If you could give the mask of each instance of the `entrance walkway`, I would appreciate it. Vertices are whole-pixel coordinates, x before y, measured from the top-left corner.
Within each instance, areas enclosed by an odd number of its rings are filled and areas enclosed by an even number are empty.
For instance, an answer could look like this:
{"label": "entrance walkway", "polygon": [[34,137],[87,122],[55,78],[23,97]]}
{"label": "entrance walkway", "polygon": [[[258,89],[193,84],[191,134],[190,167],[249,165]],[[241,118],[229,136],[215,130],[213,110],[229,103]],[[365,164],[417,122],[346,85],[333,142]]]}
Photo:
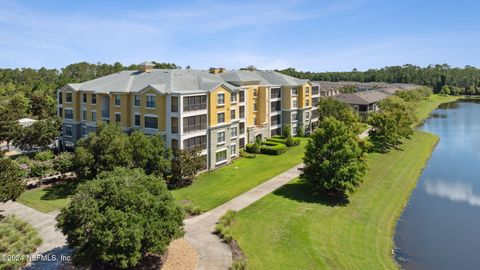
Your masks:
{"label": "entrance walkway", "polygon": [[43,241],[41,245],[38,248],[35,254],[50,255],[55,255],[56,260],[52,262],[44,261],[45,262],[37,261],[32,263],[25,268],[27,269],[58,269],[62,263],[60,262],[61,255],[68,256],[71,254],[71,250],[66,246],[66,241],[65,237],[61,232],[61,231],[55,228],[56,222],[55,218],[60,212],[56,211],[48,213],[43,213],[31,208],[16,202],[9,201],[9,202],[0,204],[0,214],[5,216],[10,215],[14,215],[20,219],[25,221],[32,225],[38,232]]}
{"label": "entrance walkway", "polygon": [[246,207],[294,179],[300,175],[299,167],[301,169],[302,163],[244,193],[216,208],[195,217],[184,220],[186,233],[185,239],[191,243],[198,253],[199,259],[197,270],[226,270],[232,265],[232,255],[228,246],[217,236],[213,233],[216,222],[229,210],[233,210],[238,211]]}

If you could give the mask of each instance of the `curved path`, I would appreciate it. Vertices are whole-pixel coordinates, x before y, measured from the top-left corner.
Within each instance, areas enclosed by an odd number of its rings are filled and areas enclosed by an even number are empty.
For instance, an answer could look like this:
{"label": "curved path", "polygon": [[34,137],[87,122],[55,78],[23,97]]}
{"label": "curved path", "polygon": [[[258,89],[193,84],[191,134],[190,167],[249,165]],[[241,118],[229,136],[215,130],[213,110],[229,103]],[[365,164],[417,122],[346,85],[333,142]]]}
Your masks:
{"label": "curved path", "polygon": [[59,212],[57,211],[46,213],[41,212],[19,203],[10,201],[6,203],[0,204],[0,214],[5,216],[10,215],[14,215],[32,225],[38,232],[43,241],[34,254],[40,254],[46,256],[51,255],[49,256],[55,255],[55,259],[53,261],[43,260],[39,260],[32,262],[25,267],[25,269],[58,269],[66,261],[62,261],[61,258],[69,258],[71,251],[66,244],[66,239],[60,230],[55,227],[56,223],[55,218]]}
{"label": "curved path", "polygon": [[230,209],[238,211],[246,207],[294,179],[300,175],[299,167],[301,169],[302,163],[296,166],[273,178],[238,196],[222,205],[215,208],[198,216],[184,220],[186,233],[184,238],[190,242],[197,252],[199,256],[199,261],[197,267],[198,270],[226,270],[232,265],[232,255],[228,246],[217,236],[213,233],[216,222]]}

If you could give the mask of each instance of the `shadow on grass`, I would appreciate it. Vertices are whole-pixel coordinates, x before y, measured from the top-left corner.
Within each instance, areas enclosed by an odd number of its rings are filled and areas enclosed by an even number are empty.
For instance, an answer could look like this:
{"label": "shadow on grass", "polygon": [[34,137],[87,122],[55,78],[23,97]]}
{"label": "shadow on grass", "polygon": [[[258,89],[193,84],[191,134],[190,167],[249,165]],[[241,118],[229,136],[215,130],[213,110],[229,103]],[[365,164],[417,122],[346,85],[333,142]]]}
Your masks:
{"label": "shadow on grass", "polygon": [[311,203],[316,203],[332,207],[341,206],[346,206],[349,202],[348,198],[346,197],[331,195],[324,192],[319,192],[314,189],[311,185],[301,180],[295,182],[286,184],[273,192],[275,195],[300,202]]}
{"label": "shadow on grass", "polygon": [[76,190],[79,185],[85,182],[85,180],[70,180],[68,181],[56,184],[50,187],[45,188],[45,194],[42,195],[41,199],[44,200],[53,200],[64,199],[74,194]]}

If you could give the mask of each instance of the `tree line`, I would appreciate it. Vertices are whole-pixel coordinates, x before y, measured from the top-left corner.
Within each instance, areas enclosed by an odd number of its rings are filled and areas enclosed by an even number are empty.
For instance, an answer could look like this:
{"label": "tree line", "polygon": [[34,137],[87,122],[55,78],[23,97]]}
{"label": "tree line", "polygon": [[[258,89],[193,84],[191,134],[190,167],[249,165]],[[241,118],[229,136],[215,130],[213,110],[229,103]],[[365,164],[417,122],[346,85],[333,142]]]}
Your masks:
{"label": "tree line", "polygon": [[458,94],[480,94],[480,69],[468,65],[462,68],[456,67],[452,67],[447,64],[430,65],[426,67],[422,67],[409,64],[401,66],[389,66],[378,69],[369,69],[366,71],[358,71],[356,68],[351,71],[341,72],[321,72],[297,71],[294,67],[276,71],[292,76],[304,79],[309,79],[315,81],[331,81],[335,82],[342,81],[371,82],[402,83],[414,84],[427,86],[432,88],[436,94],[441,92],[443,86],[456,87]]}
{"label": "tree line", "polygon": [[[18,96],[26,98],[29,102],[27,114],[43,119],[55,115],[55,107],[56,103],[55,96],[55,91],[68,83],[76,83],[83,82],[125,70],[135,70],[139,69],[138,65],[133,65],[125,66],[118,62],[113,64],[99,63],[95,64],[83,62],[68,65],[61,69],[48,69],[43,67],[39,69],[26,68],[6,69],[0,69],[0,106],[4,105],[11,97]],[[168,69],[177,69],[181,67],[173,63],[154,62],[155,68]]]}

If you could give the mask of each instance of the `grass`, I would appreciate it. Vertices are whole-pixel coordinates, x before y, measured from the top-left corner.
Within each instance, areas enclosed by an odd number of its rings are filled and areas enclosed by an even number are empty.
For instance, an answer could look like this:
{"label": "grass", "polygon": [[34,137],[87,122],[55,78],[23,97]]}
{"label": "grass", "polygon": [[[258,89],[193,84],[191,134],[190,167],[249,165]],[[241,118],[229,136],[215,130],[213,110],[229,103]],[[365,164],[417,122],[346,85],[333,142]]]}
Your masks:
{"label": "grass", "polygon": [[43,187],[27,190],[21,195],[18,201],[23,204],[40,211],[46,213],[56,210],[58,210],[68,205],[70,201],[70,196],[73,195],[77,187],[82,181],[75,180],[77,181],[70,181],[62,183],[47,187]]}
{"label": "grass", "polygon": [[207,173],[201,174],[191,186],[173,191],[173,194],[177,201],[187,201],[205,211],[212,209],[220,205],[277,175],[285,171],[302,162],[303,154],[307,139],[302,137],[300,145],[289,149],[286,153],[277,156],[263,155],[257,155],[256,158],[241,158],[236,160],[231,164]]}
{"label": "grass", "polygon": [[431,95],[427,100],[423,100],[418,103],[417,105],[417,109],[416,114],[418,119],[418,123],[424,122],[423,121],[423,120],[429,117],[430,113],[434,110],[441,104],[455,101],[461,98],[460,96],[446,96],[435,94],[436,95]]}
{"label": "grass", "polygon": [[27,262],[25,255],[29,255],[35,251],[42,241],[37,232],[32,226],[25,222],[16,218],[15,216],[7,216],[0,221],[0,258],[5,258],[0,261],[0,269],[18,269]]}
{"label": "grass", "polygon": [[412,139],[404,143],[401,150],[394,150],[387,154],[372,153],[368,157],[368,173],[362,186],[351,196],[349,204],[343,205],[319,194],[313,194],[310,187],[296,179],[236,214],[236,220],[231,227],[233,235],[246,255],[250,269],[396,269],[397,265],[392,257],[394,227],[399,216],[410,195],[423,168],[438,140],[434,135],[416,130]]}

